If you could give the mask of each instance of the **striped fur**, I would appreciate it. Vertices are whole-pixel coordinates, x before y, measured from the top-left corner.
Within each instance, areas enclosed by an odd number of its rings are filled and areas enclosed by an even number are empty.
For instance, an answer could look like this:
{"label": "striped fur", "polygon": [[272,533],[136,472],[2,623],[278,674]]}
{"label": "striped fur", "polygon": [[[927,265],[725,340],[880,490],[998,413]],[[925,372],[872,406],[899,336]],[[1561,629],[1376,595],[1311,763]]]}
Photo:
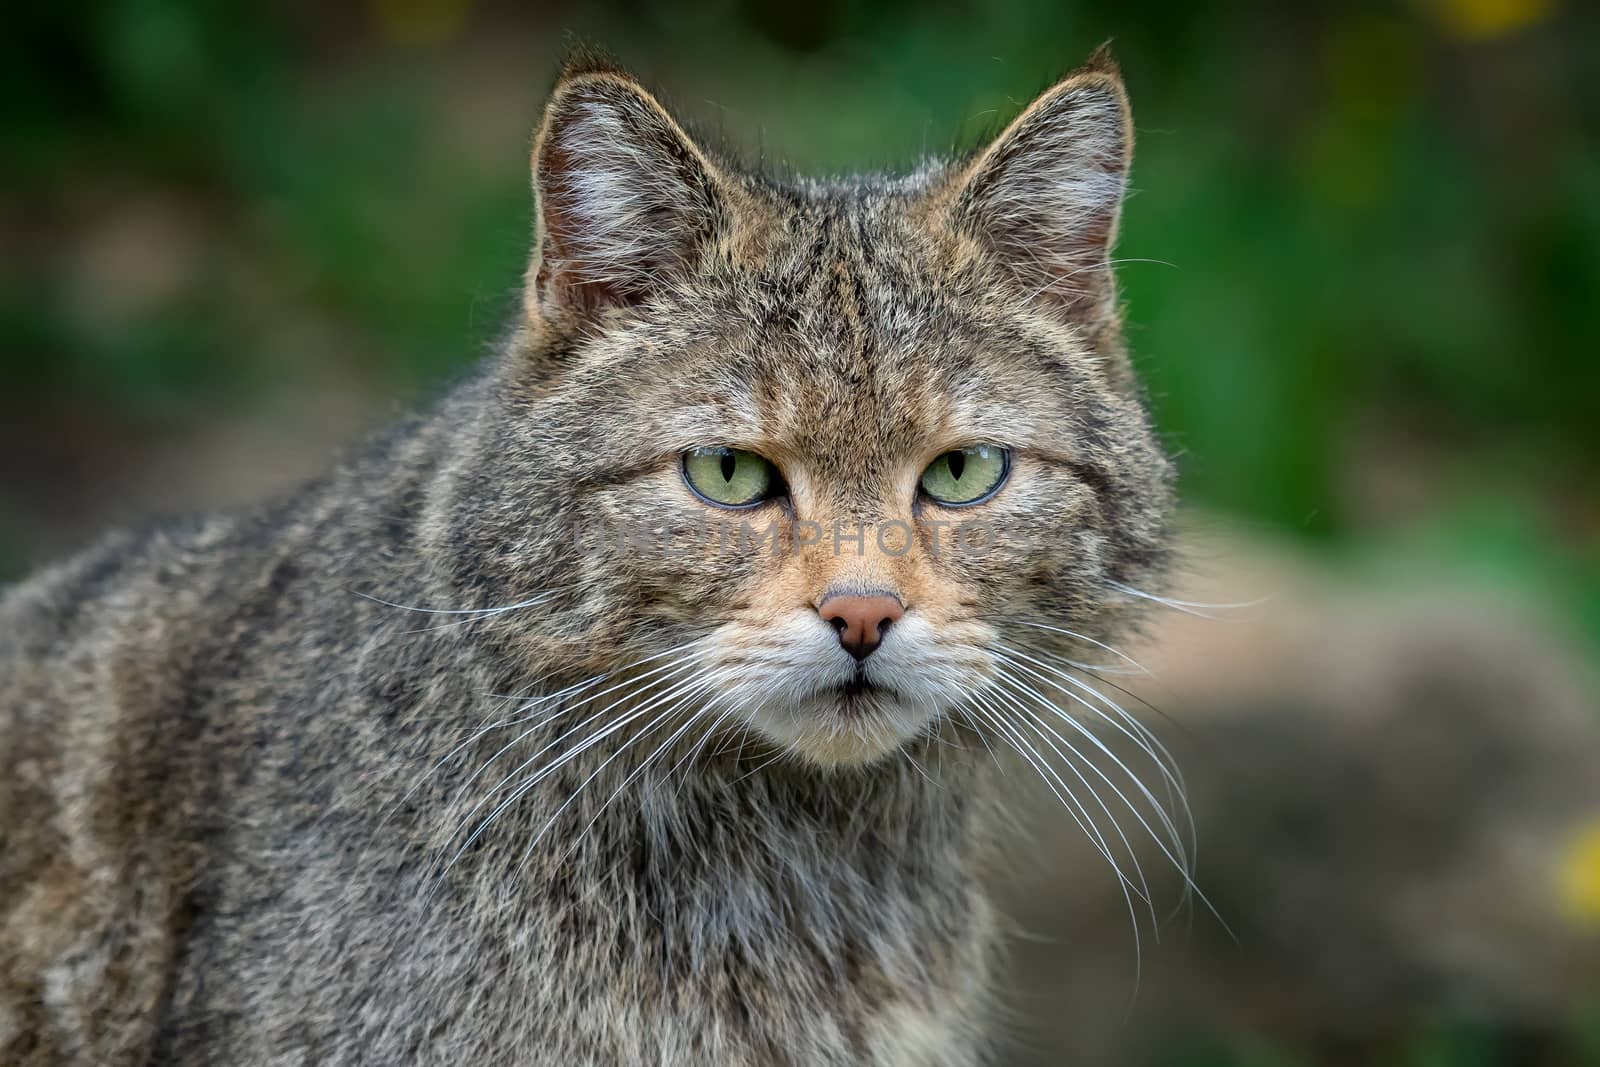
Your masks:
{"label": "striped fur", "polygon": [[[992,1046],[990,989],[1000,931],[982,884],[1007,818],[1005,784],[961,702],[993,680],[993,647],[1025,615],[1107,641],[1130,625],[1136,600],[1110,590],[1159,586],[1168,541],[1169,469],[1128,373],[1108,259],[1132,137],[1120,80],[1101,56],[1048,92],[982,153],[899,177],[784,183],[747,173],[700,146],[630,77],[598,64],[575,66],[557,85],[533,154],[541,223],[521,314],[501,352],[428,411],[406,420],[317,483],[270,505],[110,540],[10,591],[0,611],[0,1061],[17,1064],[976,1064]],[[706,443],[759,450],[784,472],[789,496],[740,515],[794,550],[727,550],[728,521],[685,489],[677,456]],[[845,707],[835,692],[845,661],[813,605],[826,589],[892,587],[908,611],[869,664],[884,692]],[[1012,479],[989,503],[957,515],[915,497],[918,472],[941,451],[977,441],[1013,449]],[[984,542],[935,550],[933,531],[982,518]],[[804,524],[869,534],[797,546]],[[660,535],[673,551],[630,545],[617,530]]]}

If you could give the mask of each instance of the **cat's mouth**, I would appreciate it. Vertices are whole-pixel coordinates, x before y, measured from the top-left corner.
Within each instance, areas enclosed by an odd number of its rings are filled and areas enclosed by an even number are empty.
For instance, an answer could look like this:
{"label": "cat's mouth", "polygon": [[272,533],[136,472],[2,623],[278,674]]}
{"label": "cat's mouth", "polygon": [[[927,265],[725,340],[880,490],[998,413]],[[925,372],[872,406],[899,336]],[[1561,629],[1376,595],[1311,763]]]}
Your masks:
{"label": "cat's mouth", "polygon": [[753,702],[751,724],[775,743],[813,763],[829,767],[861,765],[879,759],[925,730],[933,711],[924,700],[911,703],[902,695],[904,687],[873,680],[864,670],[837,674],[833,682],[792,694],[787,701]]}
{"label": "cat's mouth", "polygon": [[891,688],[873,683],[859,670],[853,677],[835,688],[841,704],[848,710],[863,710],[881,701],[898,699],[898,695]]}

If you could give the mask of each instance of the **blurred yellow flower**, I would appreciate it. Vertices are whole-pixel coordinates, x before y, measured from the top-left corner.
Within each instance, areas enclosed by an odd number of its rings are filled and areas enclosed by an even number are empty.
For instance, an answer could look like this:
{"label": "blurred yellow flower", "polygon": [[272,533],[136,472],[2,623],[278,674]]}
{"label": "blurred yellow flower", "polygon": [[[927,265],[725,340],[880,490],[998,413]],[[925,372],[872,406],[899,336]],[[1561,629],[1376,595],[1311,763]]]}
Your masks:
{"label": "blurred yellow flower", "polygon": [[1549,17],[1555,7],[1554,0],[1427,0],[1427,6],[1450,33],[1466,40],[1487,40],[1514,32]]}
{"label": "blurred yellow flower", "polygon": [[1562,855],[1559,876],[1560,892],[1565,913],[1580,923],[1600,926],[1600,816],[1582,827]]}
{"label": "blurred yellow flower", "polygon": [[462,28],[473,5],[472,0],[370,0],[369,9],[377,35],[392,44],[408,47],[425,47],[440,44],[454,36]]}

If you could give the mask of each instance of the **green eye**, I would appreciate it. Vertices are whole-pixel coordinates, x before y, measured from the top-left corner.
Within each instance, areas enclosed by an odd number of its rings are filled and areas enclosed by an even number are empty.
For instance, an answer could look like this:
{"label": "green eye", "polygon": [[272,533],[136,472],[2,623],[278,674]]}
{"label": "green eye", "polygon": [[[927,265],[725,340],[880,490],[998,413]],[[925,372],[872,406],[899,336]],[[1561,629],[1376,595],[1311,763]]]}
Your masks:
{"label": "green eye", "polygon": [[725,507],[741,507],[752,506],[769,497],[778,481],[775,469],[771,463],[755,453],[723,447],[694,448],[683,455],[683,476],[693,491],[708,502]]}
{"label": "green eye", "polygon": [[920,485],[924,493],[940,504],[952,506],[975,504],[987,498],[1000,488],[1009,472],[1010,458],[1006,449],[990,445],[980,445],[946,452],[933,461],[921,476]]}

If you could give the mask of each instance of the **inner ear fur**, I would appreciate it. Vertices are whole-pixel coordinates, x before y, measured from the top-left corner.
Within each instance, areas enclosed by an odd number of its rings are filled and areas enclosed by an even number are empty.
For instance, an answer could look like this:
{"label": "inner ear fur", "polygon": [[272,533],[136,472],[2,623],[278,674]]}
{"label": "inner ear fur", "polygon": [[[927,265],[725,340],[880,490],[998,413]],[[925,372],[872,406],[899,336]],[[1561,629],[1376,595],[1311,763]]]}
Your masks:
{"label": "inner ear fur", "polygon": [[627,307],[647,299],[651,291],[692,266],[729,223],[741,192],[648,91],[623,72],[586,64],[565,72],[552,94],[533,148],[532,177],[538,206],[536,247],[528,278],[529,312],[544,318],[592,315],[607,307]]}
{"label": "inner ear fur", "polygon": [[1116,314],[1111,261],[1133,149],[1131,114],[1121,76],[1104,48],[1083,67],[1045,91],[959,171],[947,196],[953,225],[976,239],[1013,279],[1024,297],[1083,323]]}

